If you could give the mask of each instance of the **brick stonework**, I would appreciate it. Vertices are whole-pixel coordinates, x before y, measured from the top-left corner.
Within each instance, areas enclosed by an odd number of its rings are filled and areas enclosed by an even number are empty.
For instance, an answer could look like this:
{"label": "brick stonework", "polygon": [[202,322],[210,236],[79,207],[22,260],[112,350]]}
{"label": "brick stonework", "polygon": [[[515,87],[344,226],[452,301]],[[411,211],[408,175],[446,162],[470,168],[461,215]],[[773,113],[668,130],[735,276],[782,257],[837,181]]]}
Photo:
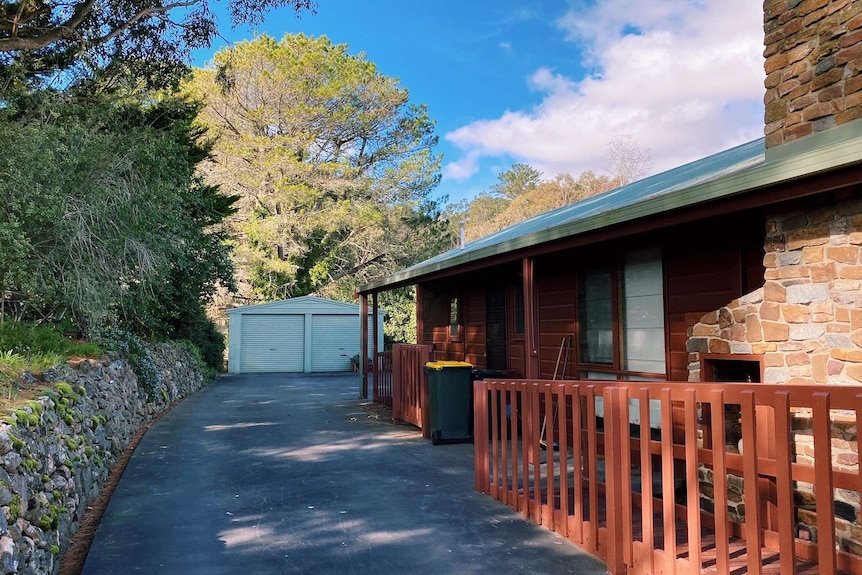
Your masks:
{"label": "brick stonework", "polygon": [[[764,260],[765,275],[763,287],[705,315],[688,330],[689,381],[700,381],[700,351],[729,347],[732,353],[763,354],[764,384],[817,384],[862,385],[862,280],[852,277],[862,263],[862,190],[857,190],[827,208],[774,215],[768,218]],[[836,534],[841,549],[862,556],[862,504],[858,491],[837,489],[835,495],[836,515]],[[833,468],[857,473],[859,464],[855,413],[834,412],[831,417]],[[816,510],[813,486],[798,481],[794,490],[797,536],[816,542]],[[813,465],[813,429],[810,410],[796,409],[792,421],[795,463]],[[712,470],[703,467],[700,479],[702,508],[714,508]],[[731,519],[743,523],[746,516],[740,490],[727,502]],[[729,475],[728,481],[741,479]]]}
{"label": "brick stonework", "polygon": [[853,278],[862,263],[862,201],[852,194],[832,206],[809,212],[787,213],[771,217],[767,223],[764,286],[716,311],[706,314],[688,332],[687,348],[690,353],[689,380],[698,382],[700,351],[736,350],[740,353],[767,352],[763,376],[766,383],[788,383],[792,375],[796,383],[852,385],[862,385],[862,279]]}
{"label": "brick stonework", "polygon": [[813,133],[823,131],[862,117],[862,2],[847,0],[764,0],[764,11],[766,91],[765,96],[765,125],[766,147],[771,148]]}

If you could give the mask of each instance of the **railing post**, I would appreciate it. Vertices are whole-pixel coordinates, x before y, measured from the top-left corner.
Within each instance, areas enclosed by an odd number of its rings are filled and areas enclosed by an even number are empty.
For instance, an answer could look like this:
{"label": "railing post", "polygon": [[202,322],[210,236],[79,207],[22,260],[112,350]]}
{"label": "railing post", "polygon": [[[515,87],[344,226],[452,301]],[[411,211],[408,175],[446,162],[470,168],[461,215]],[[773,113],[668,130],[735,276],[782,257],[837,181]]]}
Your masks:
{"label": "railing post", "polygon": [[791,436],[791,428],[790,411],[791,407],[790,394],[786,392],[779,392],[775,398],[775,424],[774,443],[776,458],[776,482],[780,561],[785,575],[796,575],[795,554],[795,519],[793,494],[792,469],[793,447]]}
{"label": "railing post", "polygon": [[711,412],[712,416],[712,446],[715,501],[714,505],[716,549],[716,567],[718,573],[725,573],[730,571],[729,542],[728,497],[727,464],[725,420],[725,404],[724,391],[719,388],[712,392]]}
{"label": "railing post", "polygon": [[622,425],[628,426],[627,406],[620,405],[625,401],[625,390],[620,388],[606,387],[603,394],[606,444],[605,449],[605,479],[607,484],[606,503],[607,570],[611,575],[626,574],[624,558],[624,533],[623,510],[621,493],[624,486],[622,480],[622,438],[627,437],[628,433],[622,433]]}
{"label": "railing post", "polygon": [[402,354],[404,350],[402,344],[394,344],[392,350],[391,384],[392,404],[392,417],[393,421],[399,421],[403,419],[402,412],[403,407],[401,403],[403,395],[403,391],[402,387],[405,379],[402,373]]}
{"label": "railing post", "polygon": [[476,380],[473,385],[474,423],[473,427],[474,445],[474,483],[476,492],[489,493],[489,473],[488,448],[488,394],[484,380]]}
{"label": "railing post", "polygon": [[368,297],[365,293],[360,295],[360,354],[359,363],[360,385],[360,399],[368,399],[368,370],[367,366],[368,348]]}
{"label": "railing post", "polygon": [[685,439],[685,483],[687,491],[686,500],[690,571],[694,573],[702,573],[701,544],[701,518],[699,502],[700,497],[697,431],[696,393],[694,389],[688,389],[684,393]]}
{"label": "railing post", "polygon": [[[754,391],[749,390],[742,392],[741,411],[743,438],[743,477],[744,491],[743,498],[745,505],[745,532],[748,573],[759,575],[762,571],[762,515],[760,511],[760,506],[762,495],[759,491],[758,457],[756,435],[756,397]],[[829,503],[828,507],[832,507],[832,489],[828,490]],[[831,574],[836,571],[824,571]]]}
{"label": "railing post", "polygon": [[421,426],[424,438],[429,439],[431,433],[430,426],[431,424],[430,419],[429,400],[427,380],[424,367],[427,362],[431,361],[432,349],[429,345],[419,349],[419,369],[417,375],[417,388],[419,404]]}
{"label": "railing post", "polygon": [[828,392],[819,392],[812,395],[812,421],[814,441],[814,473],[816,488],[815,498],[818,509],[830,511],[817,514],[818,550],[818,565],[821,573],[837,573],[835,522],[835,516],[831,512],[834,508],[834,482],[831,443],[830,396]]}

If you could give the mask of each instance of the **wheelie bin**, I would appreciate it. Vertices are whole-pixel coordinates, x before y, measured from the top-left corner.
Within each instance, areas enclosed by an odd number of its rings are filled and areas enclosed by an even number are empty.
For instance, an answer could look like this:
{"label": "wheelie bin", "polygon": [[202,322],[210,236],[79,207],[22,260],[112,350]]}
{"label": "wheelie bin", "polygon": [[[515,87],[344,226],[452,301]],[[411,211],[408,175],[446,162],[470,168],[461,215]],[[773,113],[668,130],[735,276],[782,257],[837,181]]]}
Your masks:
{"label": "wheelie bin", "polygon": [[471,427],[472,389],[472,364],[458,361],[436,361],[426,363],[425,370],[427,378],[431,439],[433,444],[467,442],[472,440]]}

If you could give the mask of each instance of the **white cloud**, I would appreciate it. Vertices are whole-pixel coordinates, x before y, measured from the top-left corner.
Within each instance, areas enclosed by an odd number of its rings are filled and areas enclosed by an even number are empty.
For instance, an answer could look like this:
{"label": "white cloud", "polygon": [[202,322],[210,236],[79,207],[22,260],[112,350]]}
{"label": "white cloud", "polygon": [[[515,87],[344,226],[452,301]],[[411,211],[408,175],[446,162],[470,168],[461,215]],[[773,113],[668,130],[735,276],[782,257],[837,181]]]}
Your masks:
{"label": "white cloud", "polygon": [[603,0],[594,6],[575,8],[574,0],[570,10],[556,23],[572,48],[579,47],[584,65],[594,72],[579,79],[545,68],[537,69],[528,80],[529,86],[542,94],[542,101],[532,109],[506,111],[500,118],[476,121],[450,132],[444,137],[464,152],[464,157],[446,165],[445,179],[463,180],[475,173],[482,159],[506,156],[531,164],[549,176],[564,171],[577,174],[586,169],[600,170],[605,162],[607,142],[617,134],[626,133],[651,154],[653,171],[665,170],[762,135],[763,62],[762,57],[762,6],[750,0]]}

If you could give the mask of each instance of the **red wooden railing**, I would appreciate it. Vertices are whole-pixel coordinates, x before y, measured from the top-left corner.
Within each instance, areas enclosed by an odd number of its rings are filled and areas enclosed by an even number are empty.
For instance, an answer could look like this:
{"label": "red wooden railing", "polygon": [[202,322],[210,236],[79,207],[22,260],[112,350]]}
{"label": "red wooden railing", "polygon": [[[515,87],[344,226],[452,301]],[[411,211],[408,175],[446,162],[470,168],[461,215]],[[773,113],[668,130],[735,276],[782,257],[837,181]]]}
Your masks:
{"label": "red wooden railing", "polygon": [[392,367],[392,351],[384,351],[376,354],[373,371],[374,375],[373,380],[373,402],[392,407],[392,382],[393,378]]}
{"label": "red wooden railing", "polygon": [[[606,561],[609,574],[705,573],[792,574],[862,573],[862,557],[851,551],[861,547],[846,537],[861,533],[858,499],[862,486],[857,454],[837,451],[856,448],[856,428],[862,409],[862,387],[573,381],[483,381],[474,383],[475,487]],[[726,448],[729,427],[741,433],[741,453]],[[838,496],[847,501],[839,535],[835,512]],[[739,414],[739,425],[728,426],[725,413]],[[730,517],[729,502],[745,517]],[[488,442],[480,440],[479,429],[488,429]],[[852,435],[840,440],[839,427]],[[813,446],[802,435],[813,434]]]}
{"label": "red wooden railing", "polygon": [[427,407],[427,385],[425,379],[424,366],[431,359],[432,347],[427,345],[395,344],[393,348],[393,419],[407,422],[421,428],[425,437],[430,437],[429,420]]}

